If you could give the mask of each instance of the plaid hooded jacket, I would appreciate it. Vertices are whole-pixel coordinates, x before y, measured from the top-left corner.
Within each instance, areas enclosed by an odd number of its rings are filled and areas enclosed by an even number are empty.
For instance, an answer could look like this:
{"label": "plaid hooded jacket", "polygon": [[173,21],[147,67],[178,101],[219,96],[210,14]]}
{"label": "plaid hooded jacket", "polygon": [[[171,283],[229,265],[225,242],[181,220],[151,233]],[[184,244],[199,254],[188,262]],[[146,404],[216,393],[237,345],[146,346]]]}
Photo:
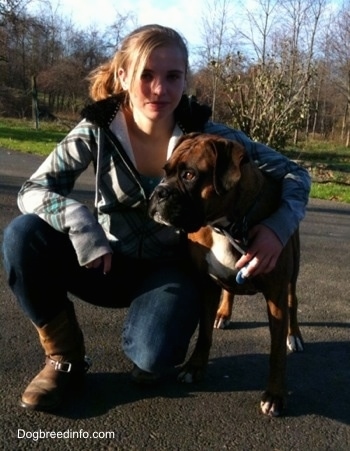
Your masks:
{"label": "plaid hooded jacket", "polygon": [[[111,130],[111,124],[120,110],[124,97],[119,95],[92,104],[83,111],[83,119],[57,146],[38,169],[22,187],[18,196],[18,205],[22,213],[35,213],[57,230],[68,234],[75,249],[80,265],[84,265],[108,252],[118,251],[133,258],[161,258],[176,257],[181,251],[181,235],[173,228],[156,223],[147,215],[148,197],[143,188],[139,174],[115,134]],[[243,133],[220,124],[209,122],[210,109],[183,95],[181,102],[175,111],[175,120],[182,133],[197,131],[220,135],[226,138],[237,140],[245,146],[251,159],[255,161],[261,169],[283,183],[281,207],[275,214],[266,220],[265,224],[274,230],[284,245],[304,216],[310,187],[310,178],[308,172],[282,155],[263,145],[250,140]],[[79,176],[92,163],[94,167],[95,177],[95,203],[98,217],[85,205],[69,197]]]}

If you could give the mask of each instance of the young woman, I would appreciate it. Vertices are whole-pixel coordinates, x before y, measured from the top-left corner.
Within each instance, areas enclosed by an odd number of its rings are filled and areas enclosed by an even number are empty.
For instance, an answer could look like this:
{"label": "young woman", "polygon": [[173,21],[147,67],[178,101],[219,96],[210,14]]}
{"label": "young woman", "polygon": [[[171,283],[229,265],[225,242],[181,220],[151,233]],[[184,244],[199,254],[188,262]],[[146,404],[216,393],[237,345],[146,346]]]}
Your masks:
{"label": "young woman", "polygon": [[[303,217],[310,187],[310,180],[307,172],[274,150],[249,140],[243,133],[209,121],[210,110],[185,96],[188,54],[185,42],[175,30],[157,25],[148,25],[137,29],[127,36],[113,58],[91,74],[90,94],[94,102],[83,111],[83,119],[56,148],[19,191],[18,204],[23,215],[14,219],[5,230],[3,248],[8,281],[22,309],[37,329],[46,357],[46,365],[28,386],[22,396],[21,405],[29,409],[50,410],[58,406],[66,392],[83,379],[86,370],[84,342],[68,293],[72,294],[85,301],[105,307],[130,307],[123,331],[123,349],[134,365],[132,376],[136,381],[153,381],[184,360],[189,342],[198,322],[200,293],[203,282],[199,283],[186,262],[186,240],[172,228],[155,223],[147,214],[147,203],[150,193],[163,175],[162,168],[182,133],[197,131],[216,134],[240,141],[263,170],[283,182],[283,194],[279,211],[252,231],[250,250],[238,263],[239,268],[250,260],[249,275],[267,272],[273,268],[284,245]],[[69,197],[76,180],[91,162],[94,166],[96,215],[84,205]]]}

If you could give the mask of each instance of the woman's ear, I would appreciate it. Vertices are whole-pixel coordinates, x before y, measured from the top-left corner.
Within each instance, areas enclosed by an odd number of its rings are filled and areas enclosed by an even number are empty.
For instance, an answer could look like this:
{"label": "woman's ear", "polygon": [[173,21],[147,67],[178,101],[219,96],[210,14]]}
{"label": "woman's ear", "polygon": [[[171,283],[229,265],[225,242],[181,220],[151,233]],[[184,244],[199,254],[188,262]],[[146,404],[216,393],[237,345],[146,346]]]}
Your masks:
{"label": "woman's ear", "polygon": [[127,81],[127,75],[125,70],[121,68],[119,68],[118,71],[118,78],[120,82],[121,86],[123,90],[127,90],[129,86],[128,82]]}

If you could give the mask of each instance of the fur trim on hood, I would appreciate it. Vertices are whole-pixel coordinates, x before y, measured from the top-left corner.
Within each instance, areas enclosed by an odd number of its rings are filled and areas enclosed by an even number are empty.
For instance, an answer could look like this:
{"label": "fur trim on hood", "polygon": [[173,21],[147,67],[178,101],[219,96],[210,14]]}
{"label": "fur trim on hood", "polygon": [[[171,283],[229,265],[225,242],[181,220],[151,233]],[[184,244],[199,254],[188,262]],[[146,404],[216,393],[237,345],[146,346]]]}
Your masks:
{"label": "fur trim on hood", "polygon": [[[183,95],[178,106],[174,111],[175,119],[177,123],[184,133],[189,133],[195,131],[202,131],[205,123],[208,121],[212,113],[210,106],[199,104],[194,96]],[[124,93],[95,102],[89,105],[84,108],[81,113],[82,117],[97,125],[102,128],[109,127],[115,116],[123,103],[125,99],[125,94]]]}

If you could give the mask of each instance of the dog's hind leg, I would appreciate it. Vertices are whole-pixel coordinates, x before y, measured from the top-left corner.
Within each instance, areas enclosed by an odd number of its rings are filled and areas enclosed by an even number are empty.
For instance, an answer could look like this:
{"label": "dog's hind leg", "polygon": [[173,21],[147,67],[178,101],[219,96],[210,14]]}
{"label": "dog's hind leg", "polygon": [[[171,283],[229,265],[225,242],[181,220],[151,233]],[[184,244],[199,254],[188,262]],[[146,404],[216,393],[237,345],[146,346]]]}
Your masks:
{"label": "dog's hind leg", "polygon": [[263,293],[267,302],[267,307],[271,340],[270,351],[269,374],[267,387],[262,397],[260,405],[262,412],[270,416],[280,416],[284,408],[285,397],[286,393],[286,371],[287,349],[286,342],[288,327],[287,296],[288,297],[287,284],[276,291],[277,284],[268,292]]}
{"label": "dog's hind leg", "polygon": [[219,329],[224,329],[228,327],[231,321],[231,317],[232,313],[234,298],[234,294],[223,289],[222,289],[219,309],[217,310],[214,324],[214,328]]}

